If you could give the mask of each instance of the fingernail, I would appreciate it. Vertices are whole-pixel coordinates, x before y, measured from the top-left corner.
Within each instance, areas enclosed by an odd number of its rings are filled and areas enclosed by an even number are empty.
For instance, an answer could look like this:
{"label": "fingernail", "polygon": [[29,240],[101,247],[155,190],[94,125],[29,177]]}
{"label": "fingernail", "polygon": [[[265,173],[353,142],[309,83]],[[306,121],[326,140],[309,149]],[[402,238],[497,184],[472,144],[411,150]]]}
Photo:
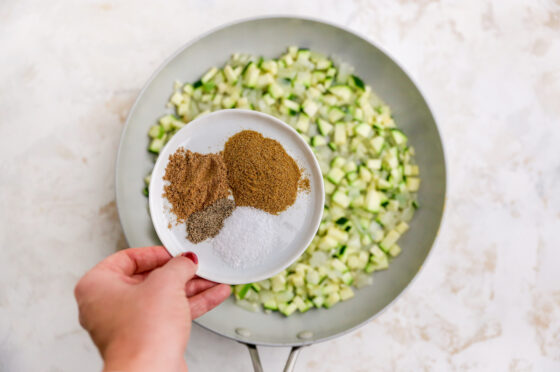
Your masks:
{"label": "fingernail", "polygon": [[193,252],[184,252],[186,253],[182,253],[182,256],[187,258],[191,260],[193,263],[198,264],[198,259],[197,255]]}

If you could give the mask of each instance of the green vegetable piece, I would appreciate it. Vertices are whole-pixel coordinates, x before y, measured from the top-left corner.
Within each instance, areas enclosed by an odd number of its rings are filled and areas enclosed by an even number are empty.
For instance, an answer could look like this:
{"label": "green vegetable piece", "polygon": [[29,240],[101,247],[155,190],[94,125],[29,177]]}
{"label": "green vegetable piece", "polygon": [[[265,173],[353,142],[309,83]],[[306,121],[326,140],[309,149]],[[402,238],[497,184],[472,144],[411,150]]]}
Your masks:
{"label": "green vegetable piece", "polygon": [[338,254],[337,252],[337,257],[341,257],[345,252],[347,248],[347,245],[342,245],[339,249]]}
{"label": "green vegetable piece", "polygon": [[249,284],[245,284],[241,289],[238,294],[239,299],[244,299],[247,294],[249,290],[250,289],[252,288],[252,284],[250,282]]}
{"label": "green vegetable piece", "polygon": [[359,89],[364,90],[365,89],[365,85],[363,81],[358,77],[355,75],[351,75],[351,79],[352,85]]}
{"label": "green vegetable piece", "polygon": [[347,223],[349,221],[348,218],[344,217],[341,217],[334,222],[339,225],[343,225]]}
{"label": "green vegetable piece", "polygon": [[152,139],[161,138],[164,136],[165,132],[164,128],[160,125],[155,125],[151,127],[148,133],[149,137],[154,138]]}
{"label": "green vegetable piece", "polygon": [[212,92],[214,90],[215,86],[215,85],[214,81],[210,81],[208,82],[203,84],[203,90],[208,93]]}

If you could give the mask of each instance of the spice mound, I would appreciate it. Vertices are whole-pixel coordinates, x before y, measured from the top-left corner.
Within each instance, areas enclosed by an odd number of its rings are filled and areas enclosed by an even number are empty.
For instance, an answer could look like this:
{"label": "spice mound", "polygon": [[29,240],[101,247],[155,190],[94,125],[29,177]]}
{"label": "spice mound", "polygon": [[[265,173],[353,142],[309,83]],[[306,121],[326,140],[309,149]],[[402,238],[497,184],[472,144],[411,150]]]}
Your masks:
{"label": "spice mound", "polygon": [[227,198],[229,192],[226,167],[222,157],[218,154],[199,154],[180,148],[170,156],[163,179],[170,182],[164,188],[163,196],[167,198],[171,205],[171,211],[177,218],[177,222],[182,223],[193,213],[204,209],[211,205],[219,199]]}
{"label": "spice mound", "polygon": [[276,215],[285,210],[295,202],[298,192],[298,188],[306,189],[300,186],[301,171],[298,165],[294,160],[284,149],[280,143],[275,140],[268,138],[257,132],[249,130],[244,130],[229,138],[225,145],[223,156],[227,169],[227,177],[237,206],[250,206]]}
{"label": "spice mound", "polygon": [[309,193],[311,190],[310,182],[309,178],[305,177],[303,178],[301,178],[298,184],[298,190],[301,192]]}
{"label": "spice mound", "polygon": [[218,199],[214,204],[201,211],[198,211],[191,214],[187,220],[187,229],[188,235],[187,237],[191,242],[196,244],[213,237],[217,235],[223,227],[225,219],[230,216],[236,205],[232,199]]}

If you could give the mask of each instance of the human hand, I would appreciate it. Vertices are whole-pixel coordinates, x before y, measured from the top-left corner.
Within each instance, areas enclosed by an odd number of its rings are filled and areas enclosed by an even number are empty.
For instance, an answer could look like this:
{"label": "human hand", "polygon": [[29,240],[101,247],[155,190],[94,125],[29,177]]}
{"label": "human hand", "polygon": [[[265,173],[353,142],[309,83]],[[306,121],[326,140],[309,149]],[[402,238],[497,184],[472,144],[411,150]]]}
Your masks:
{"label": "human hand", "polygon": [[191,320],[202,315],[224,301],[231,294],[229,286],[208,281],[195,276],[198,260],[194,252],[172,258],[163,246],[156,247],[132,248],[115,253],[99,263],[81,278],[75,288],[75,296],[78,303],[81,324],[90,334],[93,341],[98,348],[105,362],[104,371],[136,372],[145,371],[188,371],[183,355],[190,335]]}

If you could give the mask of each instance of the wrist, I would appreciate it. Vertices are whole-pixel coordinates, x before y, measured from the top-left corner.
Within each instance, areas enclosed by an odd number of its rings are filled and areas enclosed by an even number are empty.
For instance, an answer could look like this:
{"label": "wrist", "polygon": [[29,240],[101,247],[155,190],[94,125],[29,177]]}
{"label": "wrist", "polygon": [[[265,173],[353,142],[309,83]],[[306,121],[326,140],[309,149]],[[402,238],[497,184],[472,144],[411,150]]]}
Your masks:
{"label": "wrist", "polygon": [[178,360],[164,360],[159,358],[145,357],[138,357],[140,358],[126,359],[128,358],[109,359],[105,360],[104,363],[103,372],[143,372],[166,371],[178,371],[183,369],[180,368],[181,364],[185,364],[185,362],[182,358]]}
{"label": "wrist", "polygon": [[123,346],[115,344],[108,347],[103,354],[104,364],[103,372],[142,372],[165,371],[175,371],[180,370],[180,366],[185,363],[182,355],[172,356],[165,353],[161,353],[156,350],[148,348],[130,348],[130,344]]}
{"label": "wrist", "polygon": [[103,354],[104,364],[103,372],[139,372],[148,371],[149,366],[141,359],[147,359],[139,354],[124,350],[118,350],[118,348],[113,350],[109,349]]}

